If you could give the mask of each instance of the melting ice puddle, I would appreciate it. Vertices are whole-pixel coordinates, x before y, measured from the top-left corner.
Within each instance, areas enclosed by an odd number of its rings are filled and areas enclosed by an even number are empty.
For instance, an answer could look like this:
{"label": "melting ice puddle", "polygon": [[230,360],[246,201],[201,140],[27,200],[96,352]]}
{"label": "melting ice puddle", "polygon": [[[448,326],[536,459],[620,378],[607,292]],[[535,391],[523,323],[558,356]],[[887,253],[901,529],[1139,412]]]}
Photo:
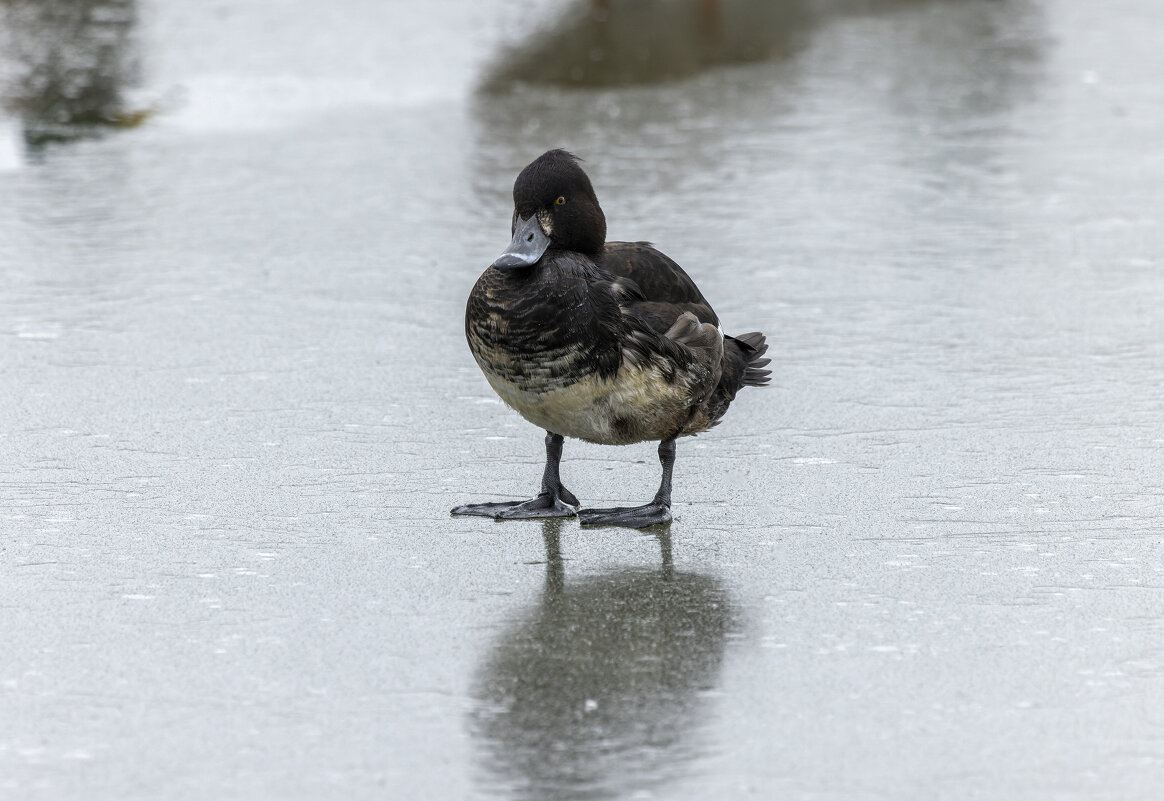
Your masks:
{"label": "melting ice puddle", "polygon": [[13,330],[17,338],[29,340],[39,340],[41,341],[58,339],[61,335],[62,331],[62,327],[58,324],[17,324]]}
{"label": "melting ice puddle", "polygon": [[0,173],[7,172],[13,172],[19,169],[23,163],[23,149],[20,132],[16,125],[6,119],[0,121]]}
{"label": "melting ice puddle", "polygon": [[341,79],[314,78],[304,75],[277,75],[245,78],[235,74],[206,74],[187,78],[182,87],[172,90],[162,102],[168,113],[159,118],[169,125],[196,132],[217,131],[253,131],[277,129],[330,112],[349,108],[414,107],[457,97],[455,93],[426,86],[390,87],[369,78]]}

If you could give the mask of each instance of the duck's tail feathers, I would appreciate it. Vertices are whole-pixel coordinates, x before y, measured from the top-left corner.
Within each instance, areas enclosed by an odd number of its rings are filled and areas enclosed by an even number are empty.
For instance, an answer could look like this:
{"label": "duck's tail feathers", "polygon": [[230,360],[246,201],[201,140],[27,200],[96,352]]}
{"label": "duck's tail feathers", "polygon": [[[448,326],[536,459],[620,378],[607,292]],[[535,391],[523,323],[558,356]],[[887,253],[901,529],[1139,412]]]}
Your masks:
{"label": "duck's tail feathers", "polygon": [[690,425],[683,434],[697,433],[716,425],[743,386],[762,386],[768,383],[771,371],[764,369],[771,361],[763,356],[768,347],[764,335],[758,331],[736,336],[724,336],[723,341],[723,351],[719,384],[699,408],[700,414],[695,424]]}
{"label": "duck's tail feathers", "polygon": [[739,343],[745,359],[745,366],[742,379],[741,386],[763,386],[769,383],[771,370],[764,369],[772,360],[763,356],[769,348],[764,334],[760,332],[750,332],[730,337]]}

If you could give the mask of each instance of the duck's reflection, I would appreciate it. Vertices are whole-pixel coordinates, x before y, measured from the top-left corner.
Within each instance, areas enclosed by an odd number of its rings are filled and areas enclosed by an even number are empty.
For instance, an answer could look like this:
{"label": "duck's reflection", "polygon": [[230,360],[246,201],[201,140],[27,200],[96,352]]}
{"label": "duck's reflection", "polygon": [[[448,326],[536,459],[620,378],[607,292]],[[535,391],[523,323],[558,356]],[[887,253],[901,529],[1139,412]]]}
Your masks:
{"label": "duck's reflection", "polygon": [[541,603],[499,637],[494,650],[478,674],[473,692],[476,703],[471,722],[487,783],[514,797],[532,799],[614,798],[628,796],[679,775],[708,747],[700,729],[710,709],[705,693],[716,686],[733,615],[725,590],[714,578],[675,571],[671,561],[669,531],[659,535],[663,564],[658,571],[612,573],[574,582],[565,578],[559,538],[560,519],[544,523],[547,558],[545,587]]}
{"label": "duck's reflection", "polygon": [[135,124],[145,115],[127,109],[124,92],[137,81],[139,65],[135,32],[138,20],[137,0],[0,0],[0,44],[5,65],[4,104],[22,121],[25,139],[30,147],[87,136],[111,127],[123,127]]}
{"label": "duck's reflection", "polygon": [[[781,188],[799,162],[812,163],[822,135],[844,157],[834,140],[858,118],[864,126],[853,141],[883,143],[883,156],[920,168],[926,181],[933,166],[916,159],[920,131],[977,130],[989,122],[1002,127],[1014,123],[1007,111],[1031,97],[1041,78],[1047,43],[1043,8],[1031,0],[795,0],[755,3],[745,0],[718,3],[717,59],[743,61],[753,56],[764,61],[745,69],[713,71],[689,80],[640,86],[676,73],[664,64],[633,66],[631,50],[582,48],[579,44],[603,35],[621,41],[665,39],[651,50],[661,59],[685,58],[700,47],[683,36],[707,37],[698,0],[638,3],[612,0],[604,18],[591,2],[578,2],[561,12],[549,32],[533,27],[521,44],[500,53],[471,102],[474,148],[472,183],[483,208],[496,208],[507,221],[513,176],[537,153],[561,145],[592,161],[587,166],[603,200],[625,193],[635,205],[611,220],[614,238],[641,238],[644,233],[617,227],[630,211],[666,221],[677,184],[698,182],[705,208],[715,208],[710,196],[719,191],[731,202],[753,194],[766,175]],[[938,157],[960,159],[975,168],[990,161],[995,150],[956,137]],[[857,152],[854,164],[832,163],[841,173],[865,171],[869,152]],[[815,40],[825,37],[842,51],[811,50]],[[718,62],[701,60],[693,70]],[[859,118],[846,111],[861,108]],[[766,45],[746,44],[760,38]]]}
{"label": "duck's reflection", "polygon": [[[976,20],[995,13],[1007,0],[751,0],[579,0],[558,10],[551,22],[527,27],[532,35],[504,49],[484,74],[481,85],[486,92],[504,90],[516,82],[577,87],[603,87],[656,83],[685,77],[712,66],[786,58],[804,46],[813,32],[838,19],[863,15],[886,15],[934,5],[978,8],[970,14],[970,36],[976,36]],[[948,43],[963,35],[961,25],[968,20],[949,20],[953,29],[938,34],[936,42]]]}
{"label": "duck's reflection", "polygon": [[487,73],[482,86],[487,90],[502,89],[514,81],[593,87],[656,82],[684,77],[712,64],[761,60],[792,51],[804,11],[802,2],[774,2],[767,0],[606,0],[580,0],[563,8],[553,22],[532,37],[506,50]]}

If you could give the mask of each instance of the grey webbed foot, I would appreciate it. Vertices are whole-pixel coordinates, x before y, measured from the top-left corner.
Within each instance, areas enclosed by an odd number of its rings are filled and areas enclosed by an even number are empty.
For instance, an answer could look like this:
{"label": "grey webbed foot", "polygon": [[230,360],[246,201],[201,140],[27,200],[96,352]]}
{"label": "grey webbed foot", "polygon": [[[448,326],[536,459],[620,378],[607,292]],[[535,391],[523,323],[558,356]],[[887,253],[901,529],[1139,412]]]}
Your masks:
{"label": "grey webbed foot", "polygon": [[658,450],[662,471],[660,487],[652,502],[638,507],[599,509],[586,509],[578,512],[580,523],[585,526],[618,526],[639,529],[670,522],[673,518],[670,511],[672,474],[675,457],[675,439],[669,439],[661,442]]}
{"label": "grey webbed foot", "polygon": [[640,529],[670,522],[672,518],[669,506],[662,503],[653,502],[642,506],[635,507],[600,509],[583,509],[577,513],[582,526],[616,526]]}
{"label": "grey webbed foot", "polygon": [[563,487],[557,494],[543,493],[532,499],[525,501],[494,502],[459,506],[450,511],[455,515],[491,517],[495,519],[536,519],[558,517],[568,517],[576,515],[577,498]]}
{"label": "grey webbed foot", "polygon": [[496,502],[458,506],[450,511],[455,515],[470,515],[490,517],[497,519],[534,519],[575,516],[579,502],[575,495],[563,486],[560,479],[559,467],[564,437],[548,431],[545,440],[546,458],[541,491],[537,497],[526,501]]}

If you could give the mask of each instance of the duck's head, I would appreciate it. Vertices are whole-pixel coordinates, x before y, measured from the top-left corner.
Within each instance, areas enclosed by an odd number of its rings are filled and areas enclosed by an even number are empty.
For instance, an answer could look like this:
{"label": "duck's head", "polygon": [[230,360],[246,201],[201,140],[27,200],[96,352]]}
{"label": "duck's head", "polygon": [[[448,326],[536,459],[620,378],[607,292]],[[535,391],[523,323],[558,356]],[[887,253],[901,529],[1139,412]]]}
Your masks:
{"label": "duck's head", "polygon": [[550,247],[579,252],[591,257],[597,256],[605,245],[606,221],[590,181],[574,156],[565,150],[555,149],[546,152],[523,169],[513,185],[514,211],[512,223],[512,240],[508,248],[491,265],[501,269],[529,267],[537,263]]}

